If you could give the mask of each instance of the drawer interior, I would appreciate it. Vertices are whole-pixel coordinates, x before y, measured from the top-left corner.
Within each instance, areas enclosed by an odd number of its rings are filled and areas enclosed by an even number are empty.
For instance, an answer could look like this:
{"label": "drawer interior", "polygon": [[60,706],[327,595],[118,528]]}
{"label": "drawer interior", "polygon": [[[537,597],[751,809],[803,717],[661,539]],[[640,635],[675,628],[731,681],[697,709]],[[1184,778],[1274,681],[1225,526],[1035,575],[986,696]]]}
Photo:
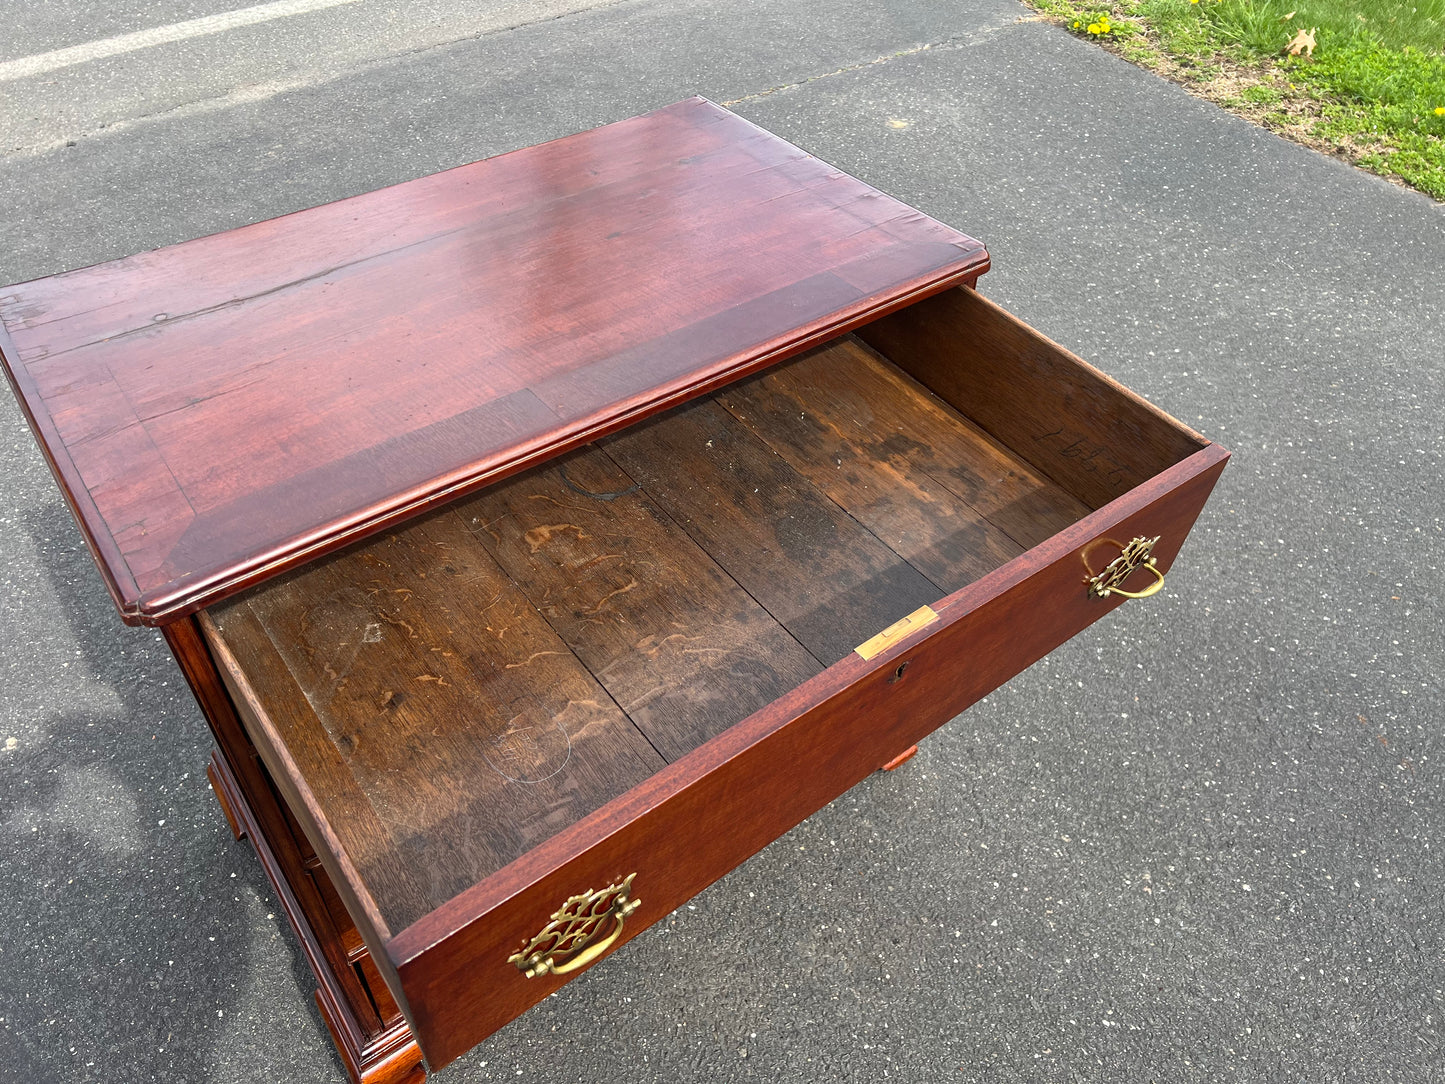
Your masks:
{"label": "drawer interior", "polygon": [[303,799],[359,881],[381,938],[390,936],[841,659],[891,622],[967,586],[1207,443],[974,294],[955,290],[449,506],[403,528],[275,580],[209,611],[208,633],[258,746],[303,785]]}

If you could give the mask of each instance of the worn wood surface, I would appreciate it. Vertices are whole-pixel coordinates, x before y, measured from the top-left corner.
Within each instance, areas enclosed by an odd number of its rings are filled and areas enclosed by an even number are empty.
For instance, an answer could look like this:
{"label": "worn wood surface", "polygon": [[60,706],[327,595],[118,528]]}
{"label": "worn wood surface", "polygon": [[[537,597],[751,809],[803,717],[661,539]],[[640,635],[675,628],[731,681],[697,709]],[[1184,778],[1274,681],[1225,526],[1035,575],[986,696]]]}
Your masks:
{"label": "worn wood surface", "polygon": [[938,604],[940,621],[869,662],[852,655],[460,896],[395,937],[389,945],[419,1039],[433,1068],[443,1066],[564,983],[567,977],[525,978],[506,960],[570,894],[633,874],[638,910],[626,923],[624,943],[849,787],[1122,602],[1090,598],[1084,586],[1082,553],[1099,538],[1159,533],[1160,568],[1168,569],[1229,455],[1212,445]]}
{"label": "worn wood surface", "polygon": [[966,419],[851,337],[740,382],[718,394],[719,401],[816,487],[946,591],[956,590],[1083,516],[1090,510],[1056,485],[1041,478]]}
{"label": "worn wood surface", "polygon": [[409,873],[389,860],[393,851],[383,825],[363,788],[330,757],[314,755],[313,748],[326,742],[316,715],[254,614],[243,606],[221,616],[206,612],[197,618],[206,634],[227,689],[249,737],[291,816],[302,827],[301,864],[307,876],[325,854],[337,888],[348,891],[352,901],[348,909],[360,934],[379,946],[393,930],[377,903],[377,897],[403,901],[417,912],[424,912],[427,901]]}
{"label": "worn wood surface", "polygon": [[716,402],[703,402],[633,428],[605,440],[601,446],[726,571],[816,657],[827,665],[837,661],[862,641],[918,607],[935,601],[944,592],[845,512]]}
{"label": "worn wood surface", "polygon": [[454,514],[445,513],[273,584],[255,595],[209,611],[232,657],[241,701],[256,703],[253,737],[275,771],[294,777],[308,789],[295,799],[329,825],[380,913],[380,927],[399,929],[585,813],[651,775],[664,762]]}
{"label": "worn wood surface", "polygon": [[854,340],[844,339],[756,379],[511,479],[390,535],[284,576],[206,613],[223,669],[254,738],[308,832],[329,834],[349,863],[332,871],[358,900],[372,900],[369,943],[382,940],[619,794],[785,694],[897,619],[988,573],[1022,550],[982,509],[1028,539],[1088,511],[1017,461],[981,431]]}
{"label": "worn wood surface", "polygon": [[971,289],[957,289],[920,303],[904,317],[885,317],[859,333],[862,338],[1037,469],[1091,507],[1098,507],[1139,485],[1208,443],[1200,436]]}
{"label": "worn wood surface", "polygon": [[0,291],[0,355],[127,621],[161,624],[284,569],[688,397],[947,285],[976,279],[989,262],[982,246],[702,99],[691,99],[652,114],[284,218]]}
{"label": "worn wood surface", "polygon": [[643,490],[599,449],[589,448],[555,464],[513,478],[459,506],[455,511],[619,705],[668,761],[680,756],[797,686],[822,666],[667,516]]}

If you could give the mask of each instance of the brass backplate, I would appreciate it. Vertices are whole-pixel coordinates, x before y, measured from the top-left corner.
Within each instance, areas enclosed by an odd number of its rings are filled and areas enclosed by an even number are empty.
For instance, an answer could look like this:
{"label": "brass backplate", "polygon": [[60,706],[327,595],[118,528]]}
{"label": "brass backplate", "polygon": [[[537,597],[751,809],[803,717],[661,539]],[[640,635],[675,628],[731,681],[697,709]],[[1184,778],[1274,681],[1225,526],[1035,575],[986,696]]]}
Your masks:
{"label": "brass backplate", "polygon": [[589,890],[569,898],[559,910],[553,913],[548,924],[519,951],[507,959],[529,978],[550,973],[562,974],[579,969],[602,955],[621,934],[625,920],[641,903],[630,895],[635,873],[631,873],[624,880],[597,891]]}
{"label": "brass backplate", "polygon": [[[1098,598],[1106,598],[1115,593],[1133,597],[1135,593],[1121,591],[1122,584],[1136,571],[1146,565],[1153,566],[1152,549],[1161,536],[1151,538],[1135,537],[1126,545],[1121,547],[1121,553],[1099,572],[1088,578],[1089,594]],[[1104,538],[1102,541],[1118,546],[1120,544]]]}

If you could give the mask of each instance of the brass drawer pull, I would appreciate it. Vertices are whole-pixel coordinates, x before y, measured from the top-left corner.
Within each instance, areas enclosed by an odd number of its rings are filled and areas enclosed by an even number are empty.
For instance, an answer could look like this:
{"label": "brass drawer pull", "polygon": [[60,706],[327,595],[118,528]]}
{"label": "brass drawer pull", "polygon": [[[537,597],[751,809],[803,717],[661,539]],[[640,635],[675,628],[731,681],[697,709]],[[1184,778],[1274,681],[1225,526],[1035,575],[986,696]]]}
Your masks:
{"label": "brass drawer pull", "polygon": [[[629,897],[635,873],[631,873],[619,884],[613,884],[597,892],[590,890],[570,898],[551,917],[550,923],[521,950],[508,958],[528,978],[549,974],[566,974],[583,968],[604,954],[621,936],[626,918],[640,906],[640,900]],[[593,944],[592,938],[610,925],[607,935]]]}
{"label": "brass drawer pull", "polygon": [[[1153,546],[1159,541],[1160,535],[1150,539],[1136,537],[1126,546],[1111,539],[1101,539],[1099,543],[1106,543],[1120,548],[1121,554],[1095,575],[1089,567],[1086,549],[1084,560],[1086,568],[1091,574],[1087,581],[1089,585],[1089,594],[1098,598],[1106,598],[1112,594],[1132,599],[1148,597],[1161,591],[1166,577],[1157,568],[1152,552]],[[1157,580],[1142,591],[1124,591],[1119,585],[1125,582],[1137,569],[1143,569],[1153,574]]]}

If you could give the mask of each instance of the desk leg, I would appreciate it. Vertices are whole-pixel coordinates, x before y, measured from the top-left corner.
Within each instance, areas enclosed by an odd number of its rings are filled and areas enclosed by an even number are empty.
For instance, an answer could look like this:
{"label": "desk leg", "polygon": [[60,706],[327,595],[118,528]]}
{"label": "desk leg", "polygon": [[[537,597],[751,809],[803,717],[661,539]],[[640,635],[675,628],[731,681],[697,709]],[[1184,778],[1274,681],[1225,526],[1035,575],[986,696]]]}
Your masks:
{"label": "desk leg", "polygon": [[318,980],[317,1002],[353,1084],[422,1084],[426,1076],[420,1050],[305,838],[281,799],[240,723],[194,619],[186,617],[162,630],[210,725],[217,744],[206,771],[234,836],[250,840]]}

